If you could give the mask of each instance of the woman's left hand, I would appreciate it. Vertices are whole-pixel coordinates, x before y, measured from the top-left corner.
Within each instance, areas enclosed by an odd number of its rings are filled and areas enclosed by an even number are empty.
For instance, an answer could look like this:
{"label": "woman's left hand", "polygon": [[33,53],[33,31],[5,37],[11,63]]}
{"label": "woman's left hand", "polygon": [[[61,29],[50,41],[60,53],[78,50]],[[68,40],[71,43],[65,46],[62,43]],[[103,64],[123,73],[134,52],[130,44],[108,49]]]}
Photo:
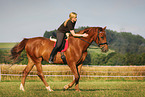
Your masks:
{"label": "woman's left hand", "polygon": [[87,37],[89,35],[85,33],[84,32],[83,37]]}

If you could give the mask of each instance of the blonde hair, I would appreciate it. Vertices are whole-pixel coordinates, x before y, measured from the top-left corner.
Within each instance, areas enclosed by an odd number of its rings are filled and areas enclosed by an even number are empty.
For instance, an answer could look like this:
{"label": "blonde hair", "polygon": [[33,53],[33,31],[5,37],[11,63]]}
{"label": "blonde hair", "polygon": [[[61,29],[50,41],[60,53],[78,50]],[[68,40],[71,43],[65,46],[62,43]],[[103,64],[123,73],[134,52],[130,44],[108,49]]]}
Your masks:
{"label": "blonde hair", "polygon": [[77,13],[73,12],[72,11],[69,15],[69,19],[68,19],[64,22],[64,26],[66,26],[67,22],[73,18],[77,17]]}

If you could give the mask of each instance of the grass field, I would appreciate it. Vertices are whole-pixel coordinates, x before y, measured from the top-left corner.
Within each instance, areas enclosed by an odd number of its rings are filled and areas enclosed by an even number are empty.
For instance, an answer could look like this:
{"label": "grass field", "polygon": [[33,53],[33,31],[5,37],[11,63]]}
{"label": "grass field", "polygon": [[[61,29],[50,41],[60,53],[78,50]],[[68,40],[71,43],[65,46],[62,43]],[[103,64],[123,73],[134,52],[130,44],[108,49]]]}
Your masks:
{"label": "grass field", "polygon": [[[145,95],[145,81],[144,83],[145,78],[144,77],[134,78],[99,78],[83,78],[81,77],[80,81],[80,85],[79,85],[81,92],[76,92],[74,88],[74,85],[71,89],[64,91],[62,90],[65,85],[72,81],[72,77],[60,77],[62,78],[56,77],[46,77],[46,79],[48,83],[54,91],[55,92],[50,92],[46,90],[44,85],[40,79],[39,80],[38,76],[34,77],[27,77],[25,87],[25,92],[20,91],[19,89],[21,77],[16,77],[2,76],[2,82],[0,82],[0,97],[50,97],[144,97]],[[88,66],[83,66],[82,70],[82,74],[85,75],[112,75],[127,75],[140,76],[144,75],[145,68],[144,66],[134,67],[123,67],[125,66],[119,67],[108,67]],[[66,74],[72,74],[70,71],[69,67],[64,65],[65,66],[49,65],[44,65],[43,68],[44,71],[67,71],[65,72],[44,72],[44,74],[52,75],[59,74],[61,75]],[[2,72],[2,73],[9,74],[18,74],[26,67],[24,66],[14,65],[10,69],[8,65],[0,65]],[[36,71],[36,67],[34,67],[32,71]],[[30,74],[35,74],[38,72],[33,72]],[[95,71],[97,72],[86,72],[88,71]],[[103,73],[106,72],[106,71],[109,72],[110,73]],[[97,71],[104,71],[100,73],[100,72]],[[109,71],[114,71],[111,73]],[[124,72],[128,72],[129,73],[124,73]]]}
{"label": "grass field", "polygon": [[20,91],[19,88],[20,82],[0,82],[0,97],[144,97],[145,95],[145,82],[139,82],[135,81],[131,82],[117,81],[118,82],[113,81],[107,82],[103,81],[105,82],[80,82],[80,88],[81,92],[76,92],[74,89],[74,85],[71,89],[64,91],[62,90],[64,86],[65,85],[69,83],[67,82],[48,82],[51,87],[54,91],[52,92],[48,92],[45,88],[45,87],[42,82],[26,82],[25,88],[25,92]]}
{"label": "grass field", "polygon": [[8,48],[6,49],[11,48],[17,44],[18,43],[0,43],[0,48]]}

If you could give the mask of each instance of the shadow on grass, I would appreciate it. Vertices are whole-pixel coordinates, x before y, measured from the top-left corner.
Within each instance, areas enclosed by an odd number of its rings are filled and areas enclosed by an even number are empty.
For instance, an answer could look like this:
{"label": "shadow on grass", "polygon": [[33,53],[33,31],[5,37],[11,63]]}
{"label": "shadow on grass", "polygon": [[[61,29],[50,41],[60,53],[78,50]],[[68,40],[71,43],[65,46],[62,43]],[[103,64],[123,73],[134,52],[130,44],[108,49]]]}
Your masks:
{"label": "shadow on grass", "polygon": [[125,91],[133,91],[133,89],[79,89],[82,91],[105,91],[112,90]]}
{"label": "shadow on grass", "polygon": [[[122,91],[134,91],[134,89],[80,89],[80,90],[85,92],[86,91],[108,91],[110,90],[115,91],[113,90]],[[33,91],[48,91],[45,89],[33,89]],[[65,91],[62,89],[53,89],[55,93],[55,91]],[[66,89],[68,90],[64,90],[67,91],[75,91],[75,89]]]}
{"label": "shadow on grass", "polygon": [[[134,89],[79,89],[82,91],[106,91],[110,90],[115,91],[113,90],[124,91],[134,91]],[[63,89],[54,89],[54,91],[63,91]],[[75,89],[66,89],[68,90],[64,90],[67,91],[75,91]]]}

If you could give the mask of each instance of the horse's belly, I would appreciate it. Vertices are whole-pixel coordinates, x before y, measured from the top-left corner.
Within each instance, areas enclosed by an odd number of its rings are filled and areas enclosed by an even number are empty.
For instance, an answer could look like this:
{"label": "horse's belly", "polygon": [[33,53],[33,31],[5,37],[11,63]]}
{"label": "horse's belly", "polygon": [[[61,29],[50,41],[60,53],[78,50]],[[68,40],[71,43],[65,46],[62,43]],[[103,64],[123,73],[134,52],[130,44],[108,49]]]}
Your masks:
{"label": "horse's belly", "polygon": [[61,58],[61,53],[58,52],[54,59],[54,63],[59,64],[63,64],[63,60]]}

